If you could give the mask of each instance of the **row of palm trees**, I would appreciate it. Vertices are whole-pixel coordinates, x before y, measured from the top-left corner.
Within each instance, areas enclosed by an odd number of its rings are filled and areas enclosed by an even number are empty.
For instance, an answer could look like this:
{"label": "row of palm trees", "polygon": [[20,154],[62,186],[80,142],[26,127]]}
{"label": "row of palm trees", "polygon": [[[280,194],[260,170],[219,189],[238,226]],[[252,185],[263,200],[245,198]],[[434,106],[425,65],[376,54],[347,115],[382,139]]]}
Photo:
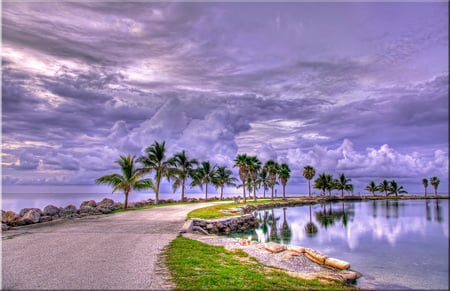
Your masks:
{"label": "row of palm trees", "polygon": [[377,192],[384,193],[386,197],[389,195],[395,195],[396,197],[400,194],[404,194],[408,193],[404,188],[403,186],[399,186],[397,182],[394,180],[390,181],[384,180],[379,184],[377,185],[374,181],[370,181],[369,185],[365,186],[367,187],[364,189],[370,192],[375,196],[375,192]]}
{"label": "row of palm trees", "polygon": [[435,191],[435,195],[437,195],[437,190],[440,183],[440,179],[438,177],[434,176],[431,179],[430,177],[430,181],[427,180],[429,179],[424,178],[422,179],[422,183],[424,187],[424,192],[425,198],[427,195],[427,188],[429,183],[432,185]]}
{"label": "row of palm trees", "polygon": [[285,199],[285,189],[287,182],[290,178],[291,171],[289,167],[286,163],[279,164],[273,160],[268,160],[262,166],[262,162],[255,156],[249,156],[246,154],[241,154],[236,156],[234,163],[234,167],[239,167],[239,177],[242,182],[242,184],[238,186],[243,188],[243,198],[245,203],[247,198],[246,193],[247,188],[249,195],[253,190],[253,197],[255,202],[257,198],[256,190],[263,186],[263,196],[265,199],[266,192],[270,187],[271,191],[271,199],[274,200],[274,188],[278,181],[281,182],[283,199]]}
{"label": "row of palm trees", "polygon": [[[279,164],[272,160],[267,161],[263,167],[261,161],[255,156],[250,156],[243,154],[236,157],[234,166],[239,168],[239,174],[242,184],[236,185],[237,179],[232,176],[232,171],[225,166],[211,165],[209,161],[204,161],[200,163],[195,159],[190,159],[184,150],[177,153],[172,157],[166,157],[166,151],[165,142],[160,143],[155,141],[152,145],[145,149],[145,154],[139,157],[128,155],[121,156],[116,162],[121,168],[122,173],[103,176],[95,180],[97,183],[110,184],[113,188],[113,193],[118,190],[122,190],[125,195],[125,208],[128,208],[128,197],[131,190],[153,189],[155,193],[155,204],[158,204],[161,181],[165,178],[169,181],[173,179],[172,187],[174,192],[181,187],[181,200],[185,201],[185,191],[188,181],[190,187],[198,186],[205,191],[205,200],[208,200],[208,187],[210,183],[220,190],[220,199],[223,199],[223,191],[225,186],[236,187],[243,187],[244,203],[247,199],[246,188],[249,194],[253,191],[253,199],[257,200],[256,190],[263,186],[265,194],[270,187],[272,191],[272,200],[274,196],[274,186],[280,181],[283,188],[283,198],[285,198],[285,187],[290,177],[290,167],[285,163]],[[143,175],[154,173],[154,179],[143,178]]]}

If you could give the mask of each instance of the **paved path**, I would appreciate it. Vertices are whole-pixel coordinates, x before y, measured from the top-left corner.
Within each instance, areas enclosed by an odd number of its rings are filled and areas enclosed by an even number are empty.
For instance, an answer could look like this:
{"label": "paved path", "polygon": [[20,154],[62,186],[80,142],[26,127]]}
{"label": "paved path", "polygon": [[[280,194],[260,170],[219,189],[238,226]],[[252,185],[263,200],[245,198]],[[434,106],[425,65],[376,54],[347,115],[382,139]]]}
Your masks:
{"label": "paved path", "polygon": [[207,206],[213,203],[203,203],[161,207],[144,210],[124,212],[112,215],[92,216],[76,220],[68,220],[28,226],[2,233],[2,289],[59,289],[113,289],[117,290],[130,289],[169,289],[164,270],[158,267],[159,254],[170,241],[175,239],[184,222],[187,213],[194,209]]}

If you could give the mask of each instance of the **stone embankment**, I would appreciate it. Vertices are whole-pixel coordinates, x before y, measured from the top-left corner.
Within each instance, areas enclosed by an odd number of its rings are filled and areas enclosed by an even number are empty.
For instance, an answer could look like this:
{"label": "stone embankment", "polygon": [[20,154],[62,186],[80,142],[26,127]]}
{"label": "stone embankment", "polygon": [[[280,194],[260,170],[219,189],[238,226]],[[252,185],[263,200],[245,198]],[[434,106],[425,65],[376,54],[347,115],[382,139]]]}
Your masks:
{"label": "stone embankment", "polygon": [[232,217],[221,219],[215,220],[211,220],[193,219],[187,222],[184,227],[185,230],[182,232],[197,231],[203,234],[228,234],[232,232],[240,232],[248,230],[258,226],[258,222],[255,216],[251,215],[245,215],[237,217]]}

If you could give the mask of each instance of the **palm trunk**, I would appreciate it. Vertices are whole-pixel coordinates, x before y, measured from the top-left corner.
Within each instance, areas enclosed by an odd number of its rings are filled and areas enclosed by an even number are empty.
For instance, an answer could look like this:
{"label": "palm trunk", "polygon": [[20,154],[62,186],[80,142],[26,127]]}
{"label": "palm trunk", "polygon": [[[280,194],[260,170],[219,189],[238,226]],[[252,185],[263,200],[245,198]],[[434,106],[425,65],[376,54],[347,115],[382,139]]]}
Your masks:
{"label": "palm trunk", "polygon": [[159,199],[159,191],[161,178],[158,174],[157,177],[157,182],[155,194],[155,205],[158,205]]}
{"label": "palm trunk", "polygon": [[205,199],[205,201],[208,201],[208,183],[206,183]]}
{"label": "palm trunk", "polygon": [[263,189],[264,187],[263,192],[263,198],[266,198],[266,187],[264,184]]}
{"label": "palm trunk", "polygon": [[311,197],[311,192],[310,179],[308,179],[308,185],[309,193],[309,197]]}
{"label": "palm trunk", "polygon": [[341,197],[343,197],[343,192],[344,190],[342,188],[341,192],[342,190]]}
{"label": "palm trunk", "polygon": [[435,191],[435,196],[437,196],[437,187],[434,187]]}
{"label": "palm trunk", "polygon": [[181,200],[183,203],[185,200],[185,179],[183,179],[182,185]]}
{"label": "palm trunk", "polygon": [[255,203],[257,201],[256,194],[256,184],[254,184],[253,192],[254,198]]}
{"label": "palm trunk", "polygon": [[243,193],[244,203],[246,203],[246,191],[245,190],[246,184],[247,183],[243,182]]}
{"label": "palm trunk", "polygon": [[283,200],[286,200],[285,193],[285,186],[287,185],[283,184],[282,183],[283,193]]}
{"label": "palm trunk", "polygon": [[223,190],[224,186],[221,186],[220,200],[223,200]]}
{"label": "palm trunk", "polygon": [[271,200],[274,200],[274,187],[272,184],[271,189]]}
{"label": "palm trunk", "polygon": [[125,203],[124,208],[127,209],[128,207],[128,198],[129,192],[127,191],[123,194],[125,194]]}

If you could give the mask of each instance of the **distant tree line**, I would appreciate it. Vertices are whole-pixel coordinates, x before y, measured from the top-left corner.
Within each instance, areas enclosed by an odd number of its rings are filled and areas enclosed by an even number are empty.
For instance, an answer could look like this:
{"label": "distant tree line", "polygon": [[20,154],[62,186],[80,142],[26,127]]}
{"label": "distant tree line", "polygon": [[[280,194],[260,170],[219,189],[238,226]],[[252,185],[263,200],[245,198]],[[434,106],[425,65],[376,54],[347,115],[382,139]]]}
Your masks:
{"label": "distant tree line", "polygon": [[[96,179],[96,183],[108,184],[113,187],[113,193],[118,190],[124,191],[125,199],[125,208],[128,208],[128,200],[131,190],[137,190],[152,189],[155,194],[155,204],[158,204],[161,181],[166,178],[168,182],[173,181],[172,186],[174,193],[181,187],[181,201],[185,201],[185,190],[187,185],[194,187],[198,186],[205,194],[205,200],[208,200],[209,185],[213,185],[216,189],[220,189],[220,199],[223,199],[223,191],[225,186],[242,188],[244,204],[247,200],[247,192],[249,197],[253,196],[255,202],[257,198],[256,190],[263,189],[263,198],[266,198],[266,191],[271,190],[271,199],[274,200],[274,187],[278,184],[282,184],[282,198],[286,198],[285,188],[288,181],[291,177],[291,171],[287,163],[278,164],[275,160],[269,160],[264,163],[255,156],[250,156],[246,154],[238,154],[234,160],[234,167],[239,168],[239,177],[241,184],[236,184],[240,181],[232,175],[232,171],[225,166],[211,165],[210,161],[200,161],[189,158],[184,150],[176,153],[171,157],[167,157],[165,142],[160,143],[155,141],[152,145],[146,148],[142,156],[121,155],[116,162],[120,167],[122,173],[107,175]],[[353,192],[354,186],[350,183],[351,179],[347,178],[344,173],[340,174],[338,179],[334,179],[331,174],[321,173],[314,182],[313,187],[321,190],[321,194],[325,195],[327,191],[331,197],[331,190],[338,190],[344,196],[344,191]],[[375,192],[383,192],[387,195],[408,193],[393,180],[389,182],[385,180],[377,186],[373,180],[366,189],[375,195]],[[311,197],[311,181],[315,175],[315,170],[312,166],[308,165],[303,168],[303,175],[308,181],[308,192]],[[436,195],[439,182],[438,177],[433,177],[430,182],[435,188]],[[425,188],[425,196],[429,180],[423,179],[423,184]],[[153,179],[143,177],[148,174],[154,174]]]}

